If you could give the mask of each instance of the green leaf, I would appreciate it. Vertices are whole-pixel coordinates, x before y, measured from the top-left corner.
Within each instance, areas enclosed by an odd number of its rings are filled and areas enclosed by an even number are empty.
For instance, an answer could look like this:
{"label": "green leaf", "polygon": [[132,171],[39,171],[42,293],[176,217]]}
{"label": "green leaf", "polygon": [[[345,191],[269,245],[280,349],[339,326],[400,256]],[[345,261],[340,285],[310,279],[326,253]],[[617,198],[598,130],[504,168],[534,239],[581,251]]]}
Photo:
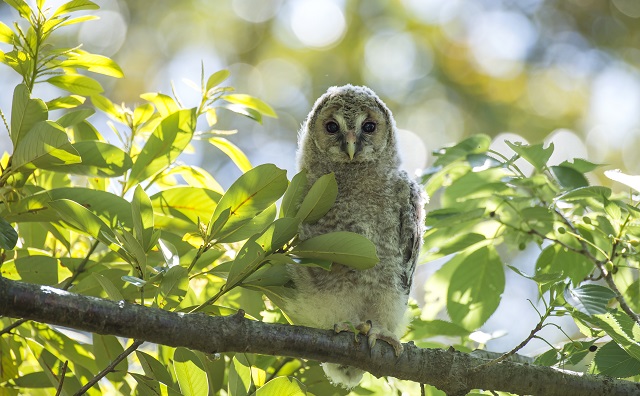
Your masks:
{"label": "green leaf", "polygon": [[207,139],[211,144],[218,148],[230,158],[243,173],[249,171],[252,167],[251,163],[244,153],[236,146],[228,140],[224,138],[218,137],[214,137]]}
{"label": "green leaf", "polygon": [[18,235],[14,228],[7,221],[0,217],[0,249],[12,250],[15,246],[18,239]]}
{"label": "green leaf", "polygon": [[554,150],[554,146],[553,143],[549,143],[548,147],[544,149],[543,144],[529,145],[523,144],[519,142],[513,143],[509,141],[504,142],[514,151],[524,159],[530,163],[539,171],[545,168],[548,161]]}
{"label": "green leaf", "polygon": [[191,140],[196,126],[195,109],[189,109],[175,112],[164,118],[149,137],[146,143],[137,157],[132,168],[125,186],[125,190],[147,179],[161,171],[170,165],[187,146]]}
{"label": "green leaf", "polygon": [[477,233],[461,233],[449,228],[434,230],[435,232],[429,234],[425,241],[425,247],[427,251],[427,260],[433,260],[439,258],[461,251],[482,241],[486,240],[485,236]]}
{"label": "green leaf", "polygon": [[590,316],[599,314],[603,314],[607,312],[607,305],[610,300],[616,297],[615,293],[609,288],[593,284],[584,284],[576,288],[569,288],[565,289],[564,296],[566,301],[580,311]]}
{"label": "green leaf", "polygon": [[71,144],[66,133],[62,127],[51,121],[43,121],[36,124],[18,145],[13,156],[13,165],[16,169],[29,164],[30,167],[35,167],[47,169],[66,164],[81,163],[81,158]]}
{"label": "green leaf", "polygon": [[605,375],[617,378],[625,378],[640,375],[640,361],[631,356],[615,342],[611,341],[600,347],[599,347],[590,367],[590,373]]}
{"label": "green leaf", "polygon": [[564,161],[558,165],[565,167],[569,167],[581,173],[585,173],[590,172],[600,167],[604,166],[604,164],[598,164],[579,158],[573,158],[572,162],[568,161]]}
{"label": "green leaf", "polygon": [[446,321],[437,319],[427,321],[417,318],[412,321],[410,328],[411,328],[410,340],[419,340],[438,336],[457,337],[462,337],[470,335],[470,331],[456,324]]}
{"label": "green leaf", "polygon": [[583,174],[573,168],[564,166],[551,166],[550,168],[554,176],[560,185],[565,189],[571,190],[572,189],[589,186],[589,182]]}
{"label": "green leaf", "polygon": [[139,288],[144,286],[147,282],[144,280],[137,277],[131,276],[126,275],[121,278],[124,281],[130,283],[135,286]]}
{"label": "green leaf", "polygon": [[212,74],[208,79],[206,85],[206,91],[208,91],[217,86],[224,81],[229,77],[230,73],[228,70],[223,69]]}
{"label": "green leaf", "polygon": [[611,312],[589,316],[577,310],[570,312],[574,318],[591,324],[595,327],[603,330],[621,347],[636,360],[640,361],[640,342],[634,340],[630,334],[622,327],[617,319]]}
{"label": "green leaf", "polygon": [[296,217],[304,223],[314,223],[324,216],[331,208],[335,202],[338,192],[338,188],[334,173],[329,173],[318,178],[309,191],[300,205]]}
{"label": "green leaf", "polygon": [[258,112],[263,115],[275,118],[277,118],[277,115],[273,109],[267,104],[261,100],[246,94],[233,94],[222,96],[222,98],[228,102],[235,104],[241,105],[247,108],[252,109]]}
{"label": "green leaf", "polygon": [[59,260],[53,257],[42,255],[28,255],[30,256],[20,257],[14,260],[9,260],[3,263],[2,268],[2,276],[8,279],[15,280],[20,280],[31,283],[45,285],[56,285],[60,280],[60,268]]}
{"label": "green leaf", "polygon": [[50,201],[65,199],[75,201],[108,224],[110,228],[116,228],[120,223],[128,227],[132,227],[130,203],[117,195],[104,191],[78,187],[66,187],[39,192],[25,197],[9,206],[9,210],[5,210],[0,213],[8,222],[22,222],[26,221],[53,222],[60,220],[60,216],[49,205]]}
{"label": "green leaf", "polygon": [[276,215],[276,206],[273,204],[256,216],[233,231],[220,236],[216,239],[220,243],[230,243],[244,240],[258,233],[262,233],[274,220]]}
{"label": "green leaf", "polygon": [[307,395],[306,388],[300,381],[292,377],[277,377],[267,382],[254,393],[255,396],[302,396]]}
{"label": "green leaf", "polygon": [[165,310],[172,310],[179,305],[186,295],[189,287],[189,282],[187,269],[177,265],[172,267],[164,274],[160,283],[160,286],[157,290],[156,298],[155,302],[158,307]]}
{"label": "green leaf", "polygon": [[483,134],[475,134],[451,147],[442,149],[436,153],[438,157],[434,164],[437,167],[448,165],[459,159],[463,158],[470,154],[474,154],[486,152],[488,150],[491,143],[491,137]]}
{"label": "green leaf", "polygon": [[27,19],[25,20],[30,20],[30,19],[32,12],[30,8],[27,3],[23,0],[4,0],[5,4],[6,3],[18,11],[22,18]]}
{"label": "green leaf", "polygon": [[175,396],[183,396],[180,392],[160,381],[151,379],[147,376],[141,375],[133,372],[129,373],[133,379],[137,382],[135,393],[138,396],[156,396],[160,395]]}
{"label": "green leaf", "polygon": [[98,141],[79,141],[70,145],[80,156],[81,162],[69,164],[45,166],[45,168],[57,172],[94,177],[116,177],[121,176],[132,167],[132,161],[128,154],[119,148],[110,144]]}
{"label": "green leaf", "polygon": [[134,237],[139,241],[145,252],[149,251],[156,241],[152,241],[152,237],[154,230],[154,215],[151,201],[140,185],[138,185],[135,190],[131,204],[132,210],[132,218],[134,226]]}
{"label": "green leaf", "polygon": [[41,99],[31,99],[28,88],[25,84],[20,84],[15,87],[13,97],[11,119],[11,131],[10,136],[15,149],[29,131],[37,124],[48,119],[48,114],[47,107]]}
{"label": "green leaf", "polygon": [[316,236],[301,242],[291,250],[292,254],[301,258],[328,260],[361,270],[374,267],[379,261],[376,252],[375,245],[365,237],[355,233],[349,232],[339,231]]}
{"label": "green leaf", "polygon": [[165,118],[171,114],[176,112],[180,110],[180,108],[177,104],[174,99],[167,95],[159,93],[146,93],[139,96],[142,98],[154,104],[161,117]]}
{"label": "green leaf", "polygon": [[314,267],[321,268],[328,271],[330,270],[333,264],[333,261],[329,260],[315,259],[311,259],[303,258],[293,262],[293,264],[311,267]]}
{"label": "green leaf", "polygon": [[287,189],[284,194],[280,207],[279,217],[295,217],[298,210],[299,206],[303,199],[307,183],[306,171],[303,170],[295,175],[291,180]]}
{"label": "green leaf", "polygon": [[84,108],[82,109],[75,110],[66,113],[57,120],[56,123],[64,128],[67,128],[75,125],[83,121],[87,118],[95,113],[95,110],[91,108]]}
{"label": "green leaf", "polygon": [[256,243],[257,235],[255,235],[247,240],[240,250],[239,250],[235,259],[233,262],[227,278],[226,290],[228,290],[239,283],[249,275],[257,270],[263,261],[266,254],[260,245]]}
{"label": "green leaf", "polygon": [[194,353],[186,348],[179,347],[174,351],[173,363],[175,374],[182,394],[186,396],[194,396],[207,395],[209,391],[209,385],[207,375],[202,366],[202,364]]}
{"label": "green leaf", "polygon": [[[116,337],[112,335],[103,335],[94,333],[92,336],[93,340],[93,351],[97,362],[111,362],[115,360],[115,358],[124,353],[124,349]],[[107,374],[107,378],[112,381],[117,382],[123,381],[125,376],[127,375],[128,367],[128,363],[127,359],[123,359],[115,366],[114,370]]]}
{"label": "green leaf", "polygon": [[215,237],[220,238],[245,224],[274,203],[277,199],[281,197],[287,187],[288,182],[285,171],[271,164],[264,164],[252,169],[241,176],[230,186],[228,190],[220,200],[211,218],[210,225],[225,209],[230,209],[230,216],[226,223]]}
{"label": "green leaf", "polygon": [[198,219],[210,219],[221,197],[219,193],[204,188],[188,187],[175,187],[156,193],[150,197],[155,216],[155,226],[164,230],[174,231],[181,230],[185,232],[197,231]]}
{"label": "green leaf", "polygon": [[500,303],[505,284],[505,276],[503,266],[499,256],[492,246],[484,246],[469,254],[464,257],[452,275],[447,294],[447,310],[453,322],[460,325],[469,330],[474,330],[483,325],[495,311]]}
{"label": "green leaf", "polygon": [[99,273],[93,273],[91,274],[98,282],[102,287],[107,294],[110,299],[116,301],[120,301],[124,300],[124,298],[117,287],[105,276]]}
{"label": "green leaf", "polygon": [[49,203],[51,207],[55,209],[66,222],[76,229],[101,241],[109,246],[111,240],[105,238],[105,234],[109,237],[115,238],[113,231],[100,218],[80,204],[68,199],[59,199]]}
{"label": "green leaf", "polygon": [[85,52],[78,53],[75,53],[67,59],[61,62],[60,67],[82,68],[92,72],[101,74],[117,78],[122,78],[124,75],[121,69],[116,62],[105,56],[93,54]]}
{"label": "green leaf", "polygon": [[49,110],[53,110],[64,109],[75,108],[81,105],[85,102],[86,98],[82,96],[76,95],[71,95],[69,96],[59,97],[47,102],[46,101],[46,105]]}
{"label": "green leaf", "polygon": [[587,187],[581,187],[567,192],[561,195],[556,198],[557,201],[566,201],[570,202],[592,198],[598,199],[601,201],[610,197],[612,192],[610,188],[605,187],[601,186],[591,186]]}
{"label": "green leaf", "polygon": [[152,378],[170,386],[174,385],[173,379],[167,370],[166,366],[161,363],[156,359],[152,356],[144,352],[140,351],[136,351],[136,355],[141,365],[145,375],[150,378]]}
{"label": "green leaf", "polygon": [[227,389],[229,396],[246,396],[251,385],[251,368],[249,365],[245,365],[240,362],[236,356],[234,356],[230,365],[229,364],[228,385]]}
{"label": "green leaf", "polygon": [[295,218],[289,218],[285,217],[276,220],[257,238],[256,243],[258,243],[265,252],[272,253],[281,248],[295,236],[298,232],[298,227],[300,223],[300,220]]}
{"label": "green leaf", "polygon": [[11,28],[9,27],[5,24],[1,22],[0,23],[0,42],[8,43],[9,44],[13,44],[14,38],[15,36]]}
{"label": "green leaf", "polygon": [[426,215],[425,223],[427,226],[436,228],[441,227],[450,227],[454,225],[482,219],[484,218],[485,210],[484,208],[478,208],[467,211],[462,211],[452,208],[447,208],[443,209],[439,209],[431,211]]}
{"label": "green leaf", "polygon": [[91,95],[91,101],[96,108],[102,111],[106,114],[111,118],[119,122],[126,123],[126,119],[122,110],[118,108],[107,98],[98,94],[94,94],[96,95]]}
{"label": "green leaf", "polygon": [[225,105],[221,105],[220,107],[231,111],[235,113],[243,115],[254,120],[261,124],[262,122],[262,118],[261,113],[253,109],[241,105],[233,104],[227,104]]}
{"label": "green leaf", "polygon": [[581,283],[584,279],[594,268],[593,263],[583,255],[573,251],[564,248],[557,244],[546,246],[536,261],[536,269],[535,271],[536,277],[545,274],[558,274],[560,271],[564,277],[569,277],[575,286]]}
{"label": "green leaf", "polygon": [[96,95],[102,93],[104,90],[99,82],[89,77],[77,74],[65,74],[51,77],[46,81],[57,87],[65,90],[73,94],[84,96]]}
{"label": "green leaf", "polygon": [[66,3],[61,6],[53,13],[52,17],[54,17],[77,11],[86,10],[95,10],[100,9],[98,5],[88,0],[73,0]]}

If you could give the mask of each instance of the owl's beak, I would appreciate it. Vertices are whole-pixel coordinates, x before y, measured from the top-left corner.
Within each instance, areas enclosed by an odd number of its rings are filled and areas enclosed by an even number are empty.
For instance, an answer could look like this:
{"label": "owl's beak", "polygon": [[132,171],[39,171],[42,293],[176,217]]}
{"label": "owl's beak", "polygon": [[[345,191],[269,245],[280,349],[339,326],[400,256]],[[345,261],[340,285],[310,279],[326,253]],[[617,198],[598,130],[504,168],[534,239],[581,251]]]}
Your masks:
{"label": "owl's beak", "polygon": [[348,131],[346,137],[346,151],[349,156],[350,160],[353,160],[355,154],[356,148],[357,139],[355,133],[352,131]]}

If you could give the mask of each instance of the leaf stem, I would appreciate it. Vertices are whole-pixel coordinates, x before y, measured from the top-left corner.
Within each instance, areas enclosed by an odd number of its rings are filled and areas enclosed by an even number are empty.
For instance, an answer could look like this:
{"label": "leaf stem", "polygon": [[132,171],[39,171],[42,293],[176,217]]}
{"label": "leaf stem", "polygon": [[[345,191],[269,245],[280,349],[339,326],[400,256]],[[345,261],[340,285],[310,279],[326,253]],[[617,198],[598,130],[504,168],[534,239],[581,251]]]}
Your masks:
{"label": "leaf stem", "polygon": [[134,340],[131,346],[130,346],[113,360],[112,362],[95,376],[74,394],[74,396],[79,396],[85,393],[101,379],[111,372],[117,365],[129,355],[135,351],[138,347],[144,343],[144,340]]}

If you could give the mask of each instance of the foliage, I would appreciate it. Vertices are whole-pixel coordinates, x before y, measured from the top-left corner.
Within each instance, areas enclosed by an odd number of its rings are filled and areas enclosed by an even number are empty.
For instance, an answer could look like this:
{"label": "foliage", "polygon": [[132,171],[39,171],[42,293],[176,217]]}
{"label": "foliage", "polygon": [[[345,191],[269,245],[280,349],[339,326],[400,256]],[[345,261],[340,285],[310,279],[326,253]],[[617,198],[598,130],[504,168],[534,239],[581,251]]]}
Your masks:
{"label": "foliage", "polygon": [[[339,232],[299,242],[296,236],[299,223],[317,221],[332,206],[338,190],[333,175],[323,176],[306,192],[306,175],[300,172],[289,181],[285,171],[269,164],[252,167],[245,154],[223,137],[232,132],[215,129],[221,107],[258,121],[276,114],[265,102],[222,85],[230,73],[226,69],[200,79],[200,102],[190,107],[171,96],[154,92],[141,95],[142,103],[132,108],[109,101],[91,72],[117,78],[124,74],[113,60],[75,48],[56,48],[49,37],[61,27],[93,19],[91,14],[73,18],[74,12],[98,8],[89,0],[75,0],[50,11],[39,0],[34,10],[21,0],[5,1],[17,10],[29,27],[0,25],[0,40],[13,46],[11,51],[0,53],[0,60],[18,73],[23,81],[14,88],[10,124],[5,121],[14,150],[2,156],[0,182],[0,246],[2,276],[117,301],[123,300],[172,311],[227,315],[242,309],[257,320],[287,322],[276,305],[289,293],[286,265],[314,265],[329,269],[333,261],[364,270],[378,262],[372,243],[357,234]],[[424,261],[454,255],[430,281],[450,319],[421,320],[416,314],[406,338],[427,346],[436,335],[450,337],[461,350],[476,346],[469,336],[493,314],[504,290],[506,271],[513,271],[536,282],[546,309],[541,315],[540,329],[551,315],[571,315],[585,336],[538,356],[538,364],[559,365],[584,359],[595,344],[605,343],[592,358],[590,372],[637,379],[640,356],[638,308],[638,210],[629,196],[613,194],[609,188],[589,185],[585,174],[598,167],[584,159],[551,167],[546,164],[554,147],[509,144],[515,153],[509,159],[489,150],[489,137],[479,135],[441,151],[434,169],[423,178],[427,192],[438,200],[442,208],[428,214]],[[203,394],[258,395],[347,393],[329,385],[317,363],[286,358],[246,354],[211,356],[181,348],[155,347],[126,352],[122,341],[112,336],[72,334],[56,327],[1,318],[5,330],[0,341],[0,381],[2,394],[50,394],[61,386],[60,394],[72,394],[96,377],[117,356],[131,354],[88,391],[89,395],[113,392],[124,394]],[[209,172],[179,160],[194,139],[206,140],[232,160],[243,173],[225,192]],[[506,266],[497,245],[525,247],[534,242],[542,247],[534,274],[528,275]],[[417,392],[417,384],[367,378],[354,393],[403,391]],[[45,82],[69,93],[47,101],[34,96],[34,86]],[[113,143],[89,119],[96,109],[108,116]],[[523,160],[533,165],[534,173],[526,176],[517,165]],[[617,180],[634,180],[616,173]],[[52,120],[53,110],[64,113]]]}

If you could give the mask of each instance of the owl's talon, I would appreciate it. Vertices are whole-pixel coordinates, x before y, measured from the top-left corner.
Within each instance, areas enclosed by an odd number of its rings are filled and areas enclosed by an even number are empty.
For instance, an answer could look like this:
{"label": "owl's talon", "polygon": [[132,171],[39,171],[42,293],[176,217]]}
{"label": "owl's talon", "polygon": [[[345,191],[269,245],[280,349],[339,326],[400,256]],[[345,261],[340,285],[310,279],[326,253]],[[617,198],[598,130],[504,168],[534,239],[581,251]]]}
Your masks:
{"label": "owl's talon", "polygon": [[397,336],[389,331],[384,329],[378,329],[374,327],[369,331],[368,336],[368,343],[371,350],[372,350],[376,343],[378,339],[385,341],[389,344],[394,348],[395,356],[398,357],[402,354],[403,350],[403,346]]}

